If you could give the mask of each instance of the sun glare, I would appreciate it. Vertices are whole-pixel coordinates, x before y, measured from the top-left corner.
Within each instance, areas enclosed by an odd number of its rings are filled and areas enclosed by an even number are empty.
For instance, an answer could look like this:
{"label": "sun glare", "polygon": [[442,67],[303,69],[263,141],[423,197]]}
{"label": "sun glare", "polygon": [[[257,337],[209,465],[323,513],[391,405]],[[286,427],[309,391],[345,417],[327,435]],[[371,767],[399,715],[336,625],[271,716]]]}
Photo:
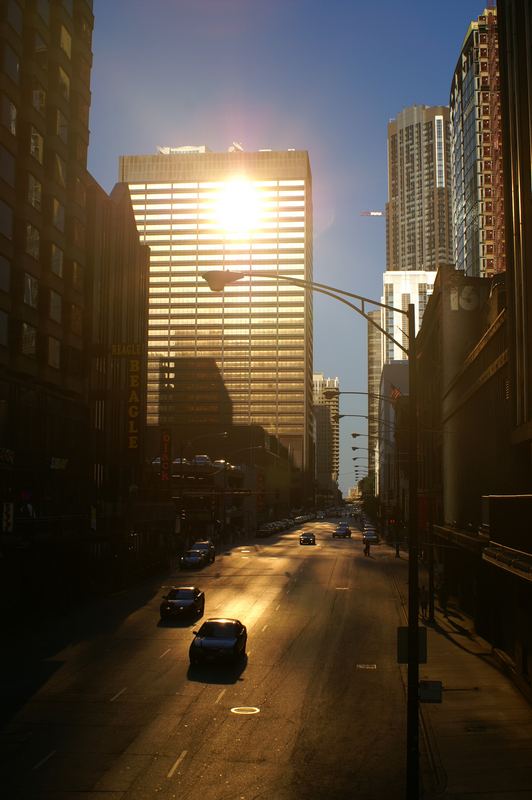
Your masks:
{"label": "sun glare", "polygon": [[254,228],[258,227],[260,216],[260,199],[256,187],[249,181],[242,179],[236,179],[224,184],[220,192],[215,208],[215,217],[219,224],[228,234],[239,235],[248,235]]}

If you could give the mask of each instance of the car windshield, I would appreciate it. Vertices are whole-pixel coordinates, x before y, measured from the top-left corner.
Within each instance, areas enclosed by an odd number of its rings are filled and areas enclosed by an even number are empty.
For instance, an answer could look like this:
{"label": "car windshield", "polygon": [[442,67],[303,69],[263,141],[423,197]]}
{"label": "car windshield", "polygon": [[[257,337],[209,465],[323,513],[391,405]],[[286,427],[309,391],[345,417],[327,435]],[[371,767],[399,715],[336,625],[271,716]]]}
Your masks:
{"label": "car windshield", "polygon": [[198,635],[202,637],[218,638],[223,639],[236,637],[238,633],[238,627],[236,623],[232,622],[205,622],[199,630]]}
{"label": "car windshield", "polygon": [[188,557],[197,557],[201,555],[201,553],[198,549],[195,549],[187,551],[185,555]]}
{"label": "car windshield", "polygon": [[168,599],[173,600],[178,600],[193,599],[194,595],[193,589],[184,588],[180,589],[174,589],[170,591],[168,595]]}

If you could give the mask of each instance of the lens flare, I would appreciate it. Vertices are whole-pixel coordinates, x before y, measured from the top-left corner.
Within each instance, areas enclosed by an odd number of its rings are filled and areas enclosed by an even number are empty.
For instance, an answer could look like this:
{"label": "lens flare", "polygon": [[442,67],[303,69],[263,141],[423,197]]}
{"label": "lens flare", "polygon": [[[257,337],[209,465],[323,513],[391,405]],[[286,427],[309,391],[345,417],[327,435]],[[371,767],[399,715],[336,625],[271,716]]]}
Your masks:
{"label": "lens flare", "polygon": [[229,235],[242,236],[249,235],[252,230],[258,227],[261,214],[261,206],[259,194],[253,183],[244,179],[236,179],[224,184],[220,191],[215,207],[215,218],[218,223]]}

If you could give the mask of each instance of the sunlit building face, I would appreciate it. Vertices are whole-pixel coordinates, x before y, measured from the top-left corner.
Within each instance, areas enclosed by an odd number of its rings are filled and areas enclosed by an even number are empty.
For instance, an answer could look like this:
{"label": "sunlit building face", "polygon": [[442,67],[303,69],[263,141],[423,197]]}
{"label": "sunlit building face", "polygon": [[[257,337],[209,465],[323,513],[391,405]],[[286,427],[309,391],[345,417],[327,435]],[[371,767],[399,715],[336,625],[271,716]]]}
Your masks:
{"label": "sunlit building face", "polygon": [[310,169],[306,152],[270,152],[246,153],[174,153],[121,157],[121,179],[129,184],[133,209],[141,239],[151,250],[148,358],[148,425],[161,423],[160,366],[162,359],[179,364],[191,359],[213,359],[232,402],[232,423],[260,425],[284,442],[300,465],[308,463],[312,400],[312,296],[301,288],[264,277],[231,285],[221,294],[212,293],[200,274],[210,269],[263,272],[312,280],[312,210]]}

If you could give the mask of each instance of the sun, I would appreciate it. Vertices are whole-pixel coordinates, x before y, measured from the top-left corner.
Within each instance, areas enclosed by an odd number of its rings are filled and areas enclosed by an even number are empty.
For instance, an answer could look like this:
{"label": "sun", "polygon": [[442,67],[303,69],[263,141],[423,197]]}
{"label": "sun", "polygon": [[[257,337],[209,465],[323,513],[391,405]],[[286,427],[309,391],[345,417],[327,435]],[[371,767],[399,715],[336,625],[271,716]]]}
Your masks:
{"label": "sun", "polygon": [[258,227],[261,214],[261,206],[259,194],[253,183],[244,179],[238,178],[227,182],[222,187],[214,207],[215,218],[221,227],[229,234],[245,236]]}

